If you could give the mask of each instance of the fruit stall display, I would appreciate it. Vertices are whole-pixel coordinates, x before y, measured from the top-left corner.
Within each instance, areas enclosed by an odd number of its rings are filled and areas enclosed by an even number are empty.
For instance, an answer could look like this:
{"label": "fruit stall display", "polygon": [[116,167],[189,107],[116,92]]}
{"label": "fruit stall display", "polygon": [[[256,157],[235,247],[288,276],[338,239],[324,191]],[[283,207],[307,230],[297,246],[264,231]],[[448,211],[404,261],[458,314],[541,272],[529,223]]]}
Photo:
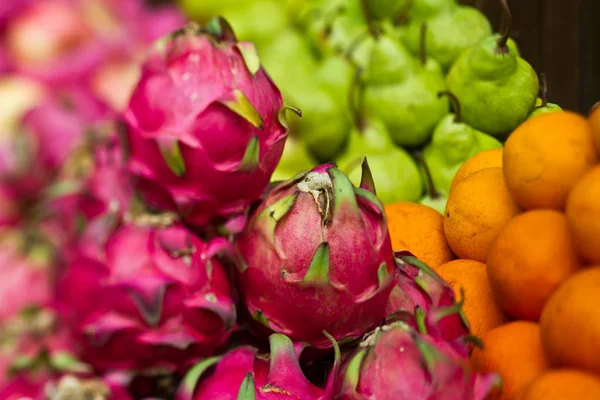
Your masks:
{"label": "fruit stall display", "polygon": [[600,400],[600,200],[600,106],[584,116],[547,102],[545,80],[519,55],[518,44],[512,40],[510,8],[501,0],[505,22],[496,34],[483,14],[454,0],[201,0],[181,0],[175,5],[150,6],[139,0],[25,0],[0,4],[0,400],[287,400]]}

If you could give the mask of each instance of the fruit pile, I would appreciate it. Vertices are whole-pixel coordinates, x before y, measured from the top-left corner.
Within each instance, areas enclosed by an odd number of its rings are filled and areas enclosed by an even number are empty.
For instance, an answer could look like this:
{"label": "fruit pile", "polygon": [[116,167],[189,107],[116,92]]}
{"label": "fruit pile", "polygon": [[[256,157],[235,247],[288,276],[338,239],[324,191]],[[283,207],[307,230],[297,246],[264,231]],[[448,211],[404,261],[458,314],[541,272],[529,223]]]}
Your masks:
{"label": "fruit pile", "polygon": [[386,204],[402,201],[423,202],[443,212],[452,179],[462,163],[479,152],[501,147],[508,134],[531,115],[561,108],[547,103],[543,94],[538,97],[539,83],[535,70],[520,56],[516,43],[510,38],[511,18],[506,1],[501,1],[504,11],[504,23],[499,34],[494,34],[490,22],[478,9],[455,0],[255,0],[204,1],[178,0],[193,19],[203,21],[214,15],[223,15],[235,26],[238,37],[256,42],[262,62],[282,91],[286,104],[300,108],[305,117],[290,122],[290,135],[280,164],[274,174],[274,180],[285,179],[299,170],[312,168],[319,163],[334,161],[359,185],[361,160],[368,155],[371,170],[377,178],[378,196]]}
{"label": "fruit pile", "polygon": [[502,392],[494,394],[493,399],[539,400],[600,399],[600,324],[596,301],[600,300],[600,118],[600,107],[596,107],[587,118],[572,112],[559,111],[536,116],[522,124],[509,136],[504,148],[481,152],[464,163],[453,180],[444,216],[429,208],[415,203],[397,203],[386,206],[393,248],[407,248],[427,263],[457,291],[463,291],[464,311],[474,334],[481,338],[485,346],[474,350],[470,357],[471,365],[479,372],[497,371],[503,378]]}
{"label": "fruit pile", "polygon": [[[180,1],[195,22],[173,7],[151,8],[140,0],[24,0],[0,5],[0,392],[1,400],[151,400],[381,400],[600,399],[600,321],[595,306],[600,280],[600,107],[588,119],[545,102],[545,90],[510,38],[510,13],[504,0],[505,24],[496,35],[480,12],[451,0],[372,1]],[[222,11],[227,16],[199,21]],[[200,12],[198,5],[219,7]]]}
{"label": "fruit pile", "polygon": [[501,381],[495,372],[478,373],[468,364],[468,355],[478,343],[451,286],[408,250],[393,251],[384,206],[378,196],[367,158],[361,159],[361,176],[357,185],[334,163],[324,163],[271,184],[289,134],[288,114],[298,109],[285,105],[280,90],[264,69],[253,42],[238,41],[231,26],[221,17],[202,25],[187,22],[173,9],[149,9],[136,0],[50,0],[19,4],[3,11],[1,38],[5,55],[1,95],[11,106],[3,110],[0,155],[0,398],[41,400],[218,399],[291,399],[318,400],[379,398],[483,400]]}

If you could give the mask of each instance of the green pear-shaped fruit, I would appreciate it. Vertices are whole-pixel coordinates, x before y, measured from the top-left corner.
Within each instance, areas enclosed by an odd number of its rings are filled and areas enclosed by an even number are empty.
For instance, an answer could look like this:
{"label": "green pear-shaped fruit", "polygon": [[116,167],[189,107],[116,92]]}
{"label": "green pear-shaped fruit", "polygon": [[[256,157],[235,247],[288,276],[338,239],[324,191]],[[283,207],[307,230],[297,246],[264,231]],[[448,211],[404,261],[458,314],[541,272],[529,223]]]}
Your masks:
{"label": "green pear-shaped fruit", "polygon": [[450,11],[458,5],[456,0],[412,0],[410,6],[409,19],[411,22],[415,22],[419,24],[426,20],[431,18],[441,13]]}
{"label": "green pear-shaped fruit", "polygon": [[403,11],[408,9],[412,0],[365,0],[364,3],[370,17],[377,20],[388,19],[394,19]]}
{"label": "green pear-shaped fruit", "polygon": [[294,97],[303,115],[296,131],[291,133],[300,138],[311,155],[319,162],[328,162],[334,159],[342,150],[346,142],[351,124],[346,98],[338,99],[324,86],[307,81],[305,89],[294,93]]}
{"label": "green pear-shaped fruit", "polygon": [[536,106],[533,111],[529,116],[528,119],[530,119],[540,115],[543,114],[562,111],[564,110],[558,105],[553,103],[544,103],[542,99],[538,98],[536,101]]}
{"label": "green pear-shaped fruit", "polygon": [[333,95],[338,99],[344,101],[348,98],[348,94],[351,88],[352,81],[355,75],[355,71],[353,67],[343,55],[330,55],[322,60],[318,66],[313,72],[316,80]]}
{"label": "green pear-shaped fruit", "polygon": [[247,1],[240,5],[228,8],[221,13],[233,27],[238,40],[253,41],[259,50],[288,27],[287,15],[284,6],[281,1],[275,0],[255,0],[253,1]]}
{"label": "green pear-shaped fruit", "polygon": [[405,79],[399,82],[389,84],[369,85],[365,88],[364,99],[365,110],[367,114],[382,120],[386,125],[395,143],[400,146],[407,147],[415,147],[424,144],[429,138],[435,125],[449,110],[448,100],[444,98],[438,98],[437,93],[446,89],[443,73],[440,67],[433,59],[422,59],[420,64],[417,60],[410,60],[412,73],[408,73]]}
{"label": "green pear-shaped fruit", "polygon": [[[493,35],[484,39],[461,54],[450,70],[447,76],[448,89],[456,95],[462,105],[464,122],[473,127],[497,137],[504,137],[511,132],[530,115],[535,105],[538,91],[538,77],[532,67],[524,60],[516,55],[511,47],[507,45],[508,35],[510,31],[510,23],[506,23],[506,30],[503,35]],[[506,8],[507,20],[510,15]],[[506,0],[502,0],[504,7]]]}
{"label": "green pear-shaped fruit", "polygon": [[367,65],[364,72],[363,79],[366,85],[387,85],[401,82],[405,80],[412,74],[415,67],[415,62],[410,52],[400,43],[389,35],[381,35],[375,41],[371,49]]}
{"label": "green pear-shaped fruit", "polygon": [[443,214],[447,203],[447,196],[437,190],[433,181],[429,167],[423,156],[422,151],[415,151],[415,157],[419,163],[425,184],[425,195],[417,203],[430,207]]}
{"label": "green pear-shaped fruit", "polygon": [[309,45],[302,34],[292,29],[287,29],[278,35],[267,45],[260,52],[261,62],[279,88],[282,92],[285,104],[298,107],[297,101],[294,98],[294,93],[305,89],[307,81],[312,81],[312,75],[314,74],[318,64],[312,53]]}
{"label": "green pear-shaped fruit", "polygon": [[304,145],[295,137],[289,137],[286,142],[281,159],[272,176],[271,181],[280,181],[289,179],[294,176],[299,172],[303,170],[309,170],[317,165],[317,161],[313,159],[307,151]]}
{"label": "green pear-shaped fruit", "polygon": [[477,153],[495,148],[502,148],[502,143],[495,138],[472,127],[462,121],[462,115],[464,108],[451,92],[440,92],[440,95],[451,97],[454,107],[455,113],[451,113],[445,116],[436,126],[430,142],[423,148],[423,158],[429,169],[429,173],[432,181],[438,191],[447,196],[453,179],[462,164]]}
{"label": "green pear-shaped fruit", "polygon": [[[440,13],[430,19],[426,20],[427,28],[425,47],[426,54],[439,62],[444,69],[448,70],[459,55],[466,49],[492,34],[492,28],[486,16],[475,8],[466,6],[458,6],[447,12]],[[403,40],[410,51],[417,55],[421,49],[421,23],[414,22],[409,24]]]}
{"label": "green pear-shaped fruit", "polygon": [[394,146],[383,123],[374,119],[366,120],[362,129],[353,128],[349,137],[348,145],[344,152],[336,161],[342,170],[346,172],[355,185],[360,184],[361,176],[361,164],[364,158],[368,158],[369,165],[374,179],[378,197],[386,204],[401,201],[416,201],[421,197],[423,186],[419,170],[414,160],[404,149]]}
{"label": "green pear-shaped fruit", "polygon": [[177,3],[180,9],[183,10],[189,19],[200,22],[206,22],[218,15],[221,15],[225,10],[242,7],[247,4],[247,0],[204,0],[200,1],[196,0],[177,0]]}
{"label": "green pear-shaped fruit", "polygon": [[320,55],[325,55],[344,52],[356,38],[364,34],[367,29],[361,14],[359,19],[350,7],[342,2],[336,0],[330,3],[317,5],[305,12],[301,22],[299,23],[314,51]]}
{"label": "green pear-shaped fruit", "polygon": [[535,108],[528,118],[529,119],[533,118],[539,115],[553,112],[562,111],[562,109],[559,105],[547,102],[547,82],[544,74],[540,72],[540,92],[539,96],[536,100]]}

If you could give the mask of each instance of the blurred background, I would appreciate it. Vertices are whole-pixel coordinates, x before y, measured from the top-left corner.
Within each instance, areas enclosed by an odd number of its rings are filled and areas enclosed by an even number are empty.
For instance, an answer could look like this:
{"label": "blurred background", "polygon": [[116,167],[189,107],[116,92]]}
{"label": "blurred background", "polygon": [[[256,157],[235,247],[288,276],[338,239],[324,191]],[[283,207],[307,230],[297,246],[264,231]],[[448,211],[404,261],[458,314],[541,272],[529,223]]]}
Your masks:
{"label": "blurred background", "polygon": [[[531,63],[535,70],[546,74],[548,82],[548,97],[550,102],[558,102],[565,108],[587,113],[600,94],[600,25],[600,0],[508,0],[513,17],[513,36],[517,41],[524,58]],[[496,29],[501,25],[501,10],[498,0],[461,0],[462,3],[479,7],[488,17]],[[175,3],[175,0],[146,0],[153,4]],[[187,0],[201,2],[206,0]]]}

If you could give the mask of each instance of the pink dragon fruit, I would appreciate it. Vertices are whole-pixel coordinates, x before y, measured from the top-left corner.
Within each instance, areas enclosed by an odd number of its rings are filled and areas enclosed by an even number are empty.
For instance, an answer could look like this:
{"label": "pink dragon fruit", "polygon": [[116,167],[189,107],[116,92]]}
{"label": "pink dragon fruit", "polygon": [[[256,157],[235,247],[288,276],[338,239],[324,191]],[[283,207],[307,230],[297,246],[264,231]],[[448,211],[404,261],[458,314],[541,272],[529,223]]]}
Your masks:
{"label": "pink dragon fruit", "polygon": [[294,340],[307,342],[318,349],[332,346],[321,333],[324,329],[337,340],[358,338],[381,322],[385,315],[386,303],[394,282],[394,259],[382,204],[372,191],[365,189],[372,186],[366,161],[363,165],[363,180],[360,188],[355,188],[347,177],[333,164],[324,164],[276,186],[253,213],[247,227],[236,240],[235,244],[243,261],[238,269],[241,291],[248,309],[253,318],[272,330],[286,334]]}
{"label": "pink dragon fruit", "polygon": [[113,225],[126,215],[131,208],[133,197],[133,191],[126,168],[126,164],[117,136],[110,136],[80,152],[81,159],[71,161],[57,181],[46,191],[47,195],[42,200],[42,208],[44,212],[44,219],[42,223],[42,230],[52,232],[51,238],[55,246],[60,249],[64,259],[69,259],[71,251],[77,248],[70,244],[79,240],[96,242],[107,237]]}
{"label": "pink dragon fruit", "polygon": [[[290,400],[294,399],[311,400],[332,400],[336,386],[335,379],[339,372],[340,352],[336,342],[330,337],[325,339],[331,340],[335,350],[335,361],[326,384],[326,388],[322,389],[310,383],[304,375],[299,363],[299,358],[306,344],[300,343],[294,345],[289,338],[281,334],[272,334],[269,338],[271,352],[268,360],[259,354],[256,348],[248,346],[239,347],[232,350],[223,356],[219,356],[207,359],[193,367],[185,378],[178,394],[177,400],[239,400],[243,399],[266,400]],[[214,371],[207,376],[206,371],[216,364]]]}
{"label": "pink dragon fruit", "polygon": [[477,340],[471,336],[468,322],[462,310],[462,302],[457,302],[452,288],[434,271],[408,251],[396,251],[394,255],[396,259],[396,285],[392,291],[388,300],[387,310],[388,320],[403,320],[422,332],[447,341],[453,345],[455,349],[465,356],[468,352],[470,343]]}
{"label": "pink dragon fruit", "polygon": [[[27,3],[20,7],[7,10],[11,15],[6,24],[5,46],[8,51],[8,56],[17,70],[53,85],[62,85],[70,83],[86,83],[99,66],[108,61],[116,58],[125,59],[137,58],[154,40],[182,26],[186,19],[173,7],[164,7],[158,10],[147,9],[142,0],[60,0],[26,1],[21,0],[17,3]],[[0,24],[2,21],[2,6],[0,6]]]}
{"label": "pink dragon fruit", "polygon": [[142,75],[123,116],[128,126],[128,140],[130,156],[130,171],[147,204],[154,208],[177,212],[190,224],[199,225],[218,219],[239,222],[243,218],[233,218],[244,214],[250,204],[261,197],[268,186],[271,175],[280,159],[288,132],[284,118],[281,93],[261,67],[253,43],[237,42],[230,28],[224,20],[216,19],[204,29],[192,23],[157,44],[142,69]]}
{"label": "pink dragon fruit", "polygon": [[[61,313],[73,329],[78,342],[81,358],[99,370],[116,369],[122,370],[160,368],[171,370],[182,368],[197,357],[209,355],[226,340],[236,321],[236,314],[226,273],[215,256],[223,247],[224,239],[216,239],[207,244],[179,225],[161,221],[157,222],[148,217],[145,225],[130,223],[118,227],[95,253],[87,249],[69,266],[58,282],[57,299]],[[148,222],[158,223],[162,222],[164,226],[150,226]]]}
{"label": "pink dragon fruit", "polygon": [[[51,297],[51,286],[50,281],[51,273],[48,265],[34,261],[20,254],[16,247],[4,245],[0,247],[0,328],[12,318],[24,310],[34,307],[42,307],[50,303]],[[27,291],[22,289],[27,287]],[[6,239],[5,237],[0,240]]]}
{"label": "pink dragon fruit", "polygon": [[467,359],[459,354],[446,342],[437,340],[428,335],[421,334],[403,322],[396,322],[377,329],[365,338],[355,353],[351,353],[344,361],[339,382],[340,390],[337,399],[342,400],[484,400],[493,388],[500,384],[500,378],[495,374],[480,375],[470,369]]}
{"label": "pink dragon fruit", "polygon": [[[89,377],[91,367],[78,361],[73,355],[72,340],[64,326],[59,323],[53,310],[47,307],[41,307],[37,304],[29,304],[28,308],[14,313],[10,318],[6,318],[0,321],[0,398],[19,400],[25,398],[40,400],[46,399],[44,392],[46,387],[65,374],[75,374],[81,377]],[[33,286],[23,290],[24,286],[22,283],[19,287],[22,291],[31,295],[37,288]]]}
{"label": "pink dragon fruit", "polygon": [[6,28],[5,43],[10,58],[17,69],[25,74],[52,84],[63,84],[69,82],[83,82],[92,70],[107,56],[107,45],[94,39],[94,33],[90,26],[86,24],[71,0],[45,0],[43,1],[32,1],[9,21]]}

